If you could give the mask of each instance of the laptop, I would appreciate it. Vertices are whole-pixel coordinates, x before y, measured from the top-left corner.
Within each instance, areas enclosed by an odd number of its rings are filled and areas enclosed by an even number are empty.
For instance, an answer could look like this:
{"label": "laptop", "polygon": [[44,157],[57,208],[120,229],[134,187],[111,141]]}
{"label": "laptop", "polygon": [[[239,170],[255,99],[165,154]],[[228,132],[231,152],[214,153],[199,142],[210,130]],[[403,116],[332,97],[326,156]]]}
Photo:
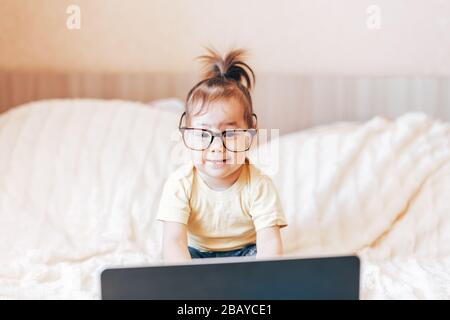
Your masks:
{"label": "laptop", "polygon": [[101,298],[107,300],[125,299],[178,300],[273,300],[322,299],[354,300],[359,299],[360,267],[360,259],[356,256],[340,256],[338,257],[301,258],[282,258],[261,260],[247,257],[197,259],[181,264],[147,266],[143,267],[108,268],[101,272]]}

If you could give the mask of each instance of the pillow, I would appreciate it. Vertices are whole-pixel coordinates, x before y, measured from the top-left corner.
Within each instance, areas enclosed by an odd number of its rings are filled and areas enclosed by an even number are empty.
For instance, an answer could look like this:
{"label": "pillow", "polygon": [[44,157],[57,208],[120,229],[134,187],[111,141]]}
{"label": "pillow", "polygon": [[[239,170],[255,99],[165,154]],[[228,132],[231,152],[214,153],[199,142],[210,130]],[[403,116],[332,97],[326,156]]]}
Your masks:
{"label": "pillow", "polygon": [[170,98],[166,99],[160,99],[149,102],[149,105],[154,108],[160,109],[160,110],[172,112],[180,115],[183,113],[184,109],[184,102],[181,100],[177,98]]}
{"label": "pillow", "polygon": [[52,100],[29,103],[2,115],[0,123],[0,238],[0,265],[22,258],[33,257],[35,262],[75,260],[124,248],[135,248],[155,258],[160,253],[149,250],[158,239],[157,231],[153,232],[155,212],[164,180],[177,166],[177,134],[178,114],[168,111],[162,111],[163,105],[156,101],[154,110],[143,104],[116,100]]}

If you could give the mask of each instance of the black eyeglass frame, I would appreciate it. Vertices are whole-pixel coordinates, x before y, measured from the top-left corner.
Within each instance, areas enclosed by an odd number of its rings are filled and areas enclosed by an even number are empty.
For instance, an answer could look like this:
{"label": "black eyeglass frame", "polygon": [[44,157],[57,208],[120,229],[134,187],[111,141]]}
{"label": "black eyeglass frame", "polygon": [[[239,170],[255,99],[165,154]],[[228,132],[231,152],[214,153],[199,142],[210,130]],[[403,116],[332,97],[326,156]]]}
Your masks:
{"label": "black eyeglass frame", "polygon": [[[183,142],[187,148],[197,151],[203,151],[208,149],[211,145],[215,137],[220,137],[220,138],[225,149],[231,152],[237,153],[240,152],[245,152],[249,150],[251,146],[253,141],[253,137],[257,134],[258,129],[257,128],[257,117],[255,113],[251,114],[255,119],[255,128],[245,129],[228,129],[224,131],[220,132],[215,132],[211,130],[202,128],[184,127],[181,126],[183,118],[186,116],[186,112],[182,112],[184,113],[181,115],[178,128],[182,136]],[[224,138],[226,133],[231,132],[238,132],[236,131],[243,132],[248,132],[251,136],[251,140],[249,146],[245,150],[239,151],[231,150],[227,148]],[[206,148],[199,149],[195,149],[188,146],[186,142],[184,136],[184,132],[187,130],[199,130],[207,132],[211,135],[211,140]]]}

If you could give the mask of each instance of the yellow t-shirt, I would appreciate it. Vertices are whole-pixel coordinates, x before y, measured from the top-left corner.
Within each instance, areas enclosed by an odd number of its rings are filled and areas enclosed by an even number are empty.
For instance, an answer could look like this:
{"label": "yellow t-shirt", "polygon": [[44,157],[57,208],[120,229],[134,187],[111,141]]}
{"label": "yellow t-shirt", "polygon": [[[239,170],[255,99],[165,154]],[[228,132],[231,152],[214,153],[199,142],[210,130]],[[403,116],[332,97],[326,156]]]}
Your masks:
{"label": "yellow t-shirt", "polygon": [[188,245],[203,251],[226,251],[241,248],[251,243],[256,243],[256,232],[266,227],[277,226],[283,227],[287,226],[286,221],[277,191],[271,179],[252,164],[246,163],[237,181],[228,189],[221,191],[216,191],[208,187],[199,175],[196,168],[191,164],[183,165],[170,175],[165,183],[162,194],[156,219],[163,221],[183,223],[188,225]]}

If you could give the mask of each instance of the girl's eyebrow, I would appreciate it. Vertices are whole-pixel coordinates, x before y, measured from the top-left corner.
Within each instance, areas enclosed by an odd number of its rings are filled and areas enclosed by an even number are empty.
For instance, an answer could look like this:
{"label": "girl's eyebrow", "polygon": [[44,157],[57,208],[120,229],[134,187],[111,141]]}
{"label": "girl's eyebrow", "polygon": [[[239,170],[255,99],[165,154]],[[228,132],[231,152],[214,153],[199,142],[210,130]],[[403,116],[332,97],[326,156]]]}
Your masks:
{"label": "girl's eyebrow", "polygon": [[[237,122],[235,121],[228,121],[230,122],[220,123],[220,125],[237,125]],[[211,127],[209,124],[201,123],[199,123],[200,126]]]}

